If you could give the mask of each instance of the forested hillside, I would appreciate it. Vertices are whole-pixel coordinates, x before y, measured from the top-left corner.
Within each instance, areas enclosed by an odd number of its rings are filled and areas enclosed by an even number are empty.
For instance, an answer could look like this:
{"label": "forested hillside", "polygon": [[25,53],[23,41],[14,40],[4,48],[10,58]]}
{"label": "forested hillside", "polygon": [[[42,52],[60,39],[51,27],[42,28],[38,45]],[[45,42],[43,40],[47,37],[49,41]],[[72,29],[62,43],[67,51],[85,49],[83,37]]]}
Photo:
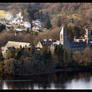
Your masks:
{"label": "forested hillside", "polygon": [[[56,21],[56,17],[61,16],[63,21],[65,20],[65,21],[71,18],[74,18],[77,24],[83,23],[84,24],[86,23],[90,25],[92,24],[92,17],[91,19],[92,13],[91,14],[92,10],[92,4],[90,3],[11,3],[5,4],[7,3],[1,3],[0,5],[0,9],[8,10],[13,12],[14,13],[18,12],[19,11],[24,10],[29,6],[31,6],[33,8],[37,8],[44,13],[47,13],[47,11],[49,15],[50,15],[53,26],[55,22],[53,21]],[[17,7],[14,7],[15,6]]]}
{"label": "forested hillside", "polygon": [[[49,30],[51,30],[53,31],[50,31],[49,34],[51,34],[56,35],[56,36],[52,36],[50,35],[48,36],[48,33],[49,32],[45,32],[41,33],[41,37],[39,38],[43,37],[42,38],[44,37],[45,39],[44,34],[47,38],[47,35],[48,37],[55,37],[55,40],[57,36],[57,38],[58,40],[59,38],[59,34],[60,28],[58,30],[58,27],[62,27],[61,26],[65,24],[66,25],[70,26],[70,25],[79,27],[81,28],[81,30],[85,27],[89,27],[92,31],[92,4],[90,3],[0,3],[0,10],[5,10],[10,11],[14,14],[19,13],[17,12],[21,11],[25,19],[28,19],[30,21],[32,20],[41,18],[43,22],[44,21],[45,22],[45,26],[46,26],[49,28],[48,26],[50,25],[51,28],[53,28]],[[76,31],[76,27],[75,28],[74,30],[69,27],[70,31],[70,35],[68,36],[74,35],[75,31]],[[73,19],[73,22],[71,23],[70,19]],[[49,23],[48,25],[47,23],[47,22]],[[50,22],[51,20],[51,24],[50,23]],[[47,20],[50,20],[50,21],[49,21]],[[72,29],[72,33],[71,31]]]}

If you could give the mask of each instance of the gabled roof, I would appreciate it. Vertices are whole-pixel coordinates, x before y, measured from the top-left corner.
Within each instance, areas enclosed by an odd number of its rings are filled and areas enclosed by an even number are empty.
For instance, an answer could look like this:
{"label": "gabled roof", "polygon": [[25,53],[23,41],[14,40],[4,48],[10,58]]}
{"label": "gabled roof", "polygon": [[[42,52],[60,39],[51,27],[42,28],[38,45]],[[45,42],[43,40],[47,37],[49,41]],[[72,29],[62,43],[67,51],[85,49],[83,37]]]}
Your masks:
{"label": "gabled roof", "polygon": [[41,44],[44,45],[51,46],[52,42],[50,41],[41,41]]}

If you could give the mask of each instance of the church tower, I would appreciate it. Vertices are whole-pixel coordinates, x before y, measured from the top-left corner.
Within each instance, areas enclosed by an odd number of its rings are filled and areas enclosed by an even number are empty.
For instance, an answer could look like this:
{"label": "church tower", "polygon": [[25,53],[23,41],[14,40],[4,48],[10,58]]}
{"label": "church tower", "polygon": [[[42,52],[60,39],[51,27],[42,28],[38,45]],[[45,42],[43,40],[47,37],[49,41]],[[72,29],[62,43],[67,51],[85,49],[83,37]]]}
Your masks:
{"label": "church tower", "polygon": [[70,43],[68,38],[67,40],[67,34],[65,28],[64,30],[64,26],[63,26],[60,33],[60,44],[64,46],[68,51],[70,47]]}
{"label": "church tower", "polygon": [[63,26],[60,33],[60,44],[64,45],[65,43],[66,36],[66,32],[64,28],[64,26]]}

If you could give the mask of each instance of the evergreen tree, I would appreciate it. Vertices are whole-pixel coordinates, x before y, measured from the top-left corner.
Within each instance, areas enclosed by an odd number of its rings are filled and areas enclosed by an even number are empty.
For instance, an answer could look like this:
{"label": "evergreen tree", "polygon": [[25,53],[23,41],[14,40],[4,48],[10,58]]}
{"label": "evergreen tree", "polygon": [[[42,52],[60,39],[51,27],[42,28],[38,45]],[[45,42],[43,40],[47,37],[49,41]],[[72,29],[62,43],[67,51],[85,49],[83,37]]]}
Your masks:
{"label": "evergreen tree", "polygon": [[69,50],[68,57],[68,61],[71,62],[72,62],[73,56],[72,58],[73,55],[72,50]]}
{"label": "evergreen tree", "polygon": [[54,52],[57,57],[58,61],[58,65],[62,66],[64,61],[63,58],[64,53],[63,55],[64,51],[62,47],[63,46],[57,46],[56,45],[55,50]]}
{"label": "evergreen tree", "polygon": [[56,22],[56,24],[59,28],[60,27],[62,23],[61,20],[61,16],[59,16]]}
{"label": "evergreen tree", "polygon": [[21,47],[21,48],[17,50],[16,59],[18,59],[22,56],[24,48]]}
{"label": "evergreen tree", "polygon": [[48,29],[50,29],[52,26],[51,21],[49,15],[46,15],[46,18],[44,23],[44,27]]}
{"label": "evergreen tree", "polygon": [[35,54],[35,45],[32,43],[30,50],[31,56]]}

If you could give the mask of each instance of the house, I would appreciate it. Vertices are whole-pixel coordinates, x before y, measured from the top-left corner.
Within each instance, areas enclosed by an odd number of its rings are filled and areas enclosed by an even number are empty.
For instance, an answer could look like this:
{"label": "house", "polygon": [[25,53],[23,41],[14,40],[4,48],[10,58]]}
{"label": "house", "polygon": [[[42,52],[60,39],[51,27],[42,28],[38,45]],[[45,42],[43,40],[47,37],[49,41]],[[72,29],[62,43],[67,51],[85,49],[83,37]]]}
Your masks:
{"label": "house", "polygon": [[38,42],[36,47],[39,48],[43,48],[43,46],[51,46],[53,42],[54,41],[52,41],[45,39],[42,41],[40,41]]}
{"label": "house", "polygon": [[31,28],[31,24],[29,22],[25,21],[24,23],[24,27],[27,28]]}
{"label": "house", "polygon": [[43,31],[43,24],[39,19],[37,20],[32,21],[32,27],[33,25],[32,30],[35,31]]}
{"label": "house", "polygon": [[43,48],[43,46],[41,42],[39,41],[36,47],[40,49],[41,48]]}
{"label": "house", "polygon": [[55,46],[60,45],[60,41],[56,40],[48,39],[50,40],[44,39],[43,41],[39,41],[36,46],[37,50],[39,50],[45,46],[49,47],[52,54],[54,53]]}
{"label": "house", "polygon": [[12,23],[15,24],[19,25],[23,24],[24,20],[23,22],[23,17],[20,11],[17,15],[16,13],[16,16],[13,18]]}
{"label": "house", "polygon": [[34,32],[39,32],[40,28],[37,26],[33,26],[32,29]]}
{"label": "house", "polygon": [[11,23],[15,26],[16,26],[15,30],[20,31],[18,32],[26,30],[31,28],[31,26],[30,22],[26,21],[23,20],[23,17],[20,11],[17,15],[16,13],[16,15],[12,21]]}
{"label": "house", "polygon": [[9,51],[12,47],[17,48],[21,48],[19,47],[26,48],[24,47],[30,48],[30,43],[22,42],[9,41],[8,41],[5,46],[1,48],[2,52],[2,54],[5,58],[6,53],[7,55],[8,49]]}
{"label": "house", "polygon": [[0,23],[6,24],[8,22],[9,23],[11,19],[12,21],[13,17],[13,16],[11,12],[3,10],[0,10]]}
{"label": "house", "polygon": [[4,10],[0,10],[0,19],[6,19],[10,13]]}
{"label": "house", "polygon": [[33,25],[41,26],[42,24],[42,23],[39,19],[37,20],[32,21],[32,25],[35,26]]}

